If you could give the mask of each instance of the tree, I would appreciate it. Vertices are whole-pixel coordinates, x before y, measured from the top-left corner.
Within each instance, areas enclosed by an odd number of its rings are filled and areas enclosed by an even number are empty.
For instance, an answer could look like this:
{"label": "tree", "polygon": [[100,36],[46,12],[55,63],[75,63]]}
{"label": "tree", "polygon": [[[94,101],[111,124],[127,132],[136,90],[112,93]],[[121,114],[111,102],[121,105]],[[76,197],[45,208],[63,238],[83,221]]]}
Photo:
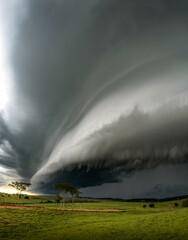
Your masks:
{"label": "tree", "polygon": [[55,200],[56,203],[60,203],[60,202],[62,198],[58,195],[60,194],[57,194]]}
{"label": "tree", "polygon": [[62,197],[63,203],[63,207],[65,207],[66,197],[67,199],[68,195],[71,195],[72,201],[72,205],[74,208],[74,204],[76,197],[78,197],[81,192],[80,193],[79,189],[75,187],[71,184],[67,183],[56,183],[55,185],[55,189],[58,190],[58,196],[61,195]]}
{"label": "tree", "polygon": [[58,208],[58,205],[61,201],[62,198],[58,195],[60,194],[57,194],[55,198],[56,205]]}
{"label": "tree", "polygon": [[59,195],[63,196],[62,197],[63,203],[63,207],[65,207],[66,197],[67,199],[69,192],[70,194],[70,190],[72,187],[72,185],[68,183],[56,183],[54,186],[57,191],[58,191]]}
{"label": "tree", "polygon": [[74,209],[74,204],[75,200],[79,195],[81,193],[78,188],[77,188],[73,186],[69,189],[69,192],[72,198],[72,206]]}
{"label": "tree", "polygon": [[21,195],[23,191],[27,191],[25,190],[32,184],[24,182],[19,182],[15,181],[17,182],[12,182],[9,184],[7,185],[10,186],[16,189],[17,191],[17,195],[18,193],[19,198],[21,198]]}

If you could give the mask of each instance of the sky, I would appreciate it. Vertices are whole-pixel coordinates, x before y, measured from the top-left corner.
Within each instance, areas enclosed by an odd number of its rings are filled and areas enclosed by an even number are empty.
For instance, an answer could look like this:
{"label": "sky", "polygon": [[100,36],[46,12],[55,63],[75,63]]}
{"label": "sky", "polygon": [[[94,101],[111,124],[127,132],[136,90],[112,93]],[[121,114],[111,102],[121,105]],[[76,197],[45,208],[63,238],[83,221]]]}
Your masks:
{"label": "sky", "polygon": [[34,193],[54,194],[54,182],[69,182],[80,188],[86,197],[143,198],[152,197],[159,198],[188,195],[188,44],[188,2],[184,0],[32,0],[0,0],[0,190],[6,188],[11,181],[31,181],[30,191]]}

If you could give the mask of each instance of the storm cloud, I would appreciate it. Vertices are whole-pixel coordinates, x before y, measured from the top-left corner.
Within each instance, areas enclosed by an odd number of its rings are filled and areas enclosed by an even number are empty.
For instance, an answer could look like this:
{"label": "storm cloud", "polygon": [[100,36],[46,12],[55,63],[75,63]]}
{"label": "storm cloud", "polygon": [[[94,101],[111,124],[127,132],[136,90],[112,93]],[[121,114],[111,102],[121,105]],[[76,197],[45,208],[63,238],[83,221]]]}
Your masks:
{"label": "storm cloud", "polygon": [[[69,181],[80,187],[86,188],[85,195],[92,193],[91,187],[100,189],[99,185],[109,184],[110,188],[119,189],[118,197],[126,197],[122,190],[122,185],[126,180],[135,190],[127,193],[127,197],[147,194],[151,191],[155,196],[163,187],[168,188],[167,181],[171,189],[177,185],[182,189],[180,194],[187,194],[182,178],[178,178],[170,184],[170,179],[174,174],[176,168],[178,177],[187,168],[188,156],[188,79],[188,49],[187,45],[188,37],[187,29],[188,25],[188,5],[187,1],[153,0],[89,0],[61,0],[30,0],[24,1],[18,0],[7,3],[1,2],[2,7],[13,13],[6,15],[1,13],[0,25],[4,40],[0,41],[5,53],[2,57],[4,79],[8,76],[9,87],[7,91],[9,100],[1,110],[0,127],[0,163],[4,168],[16,171],[17,177],[31,180],[34,190],[49,191],[55,181]],[[151,175],[157,171],[156,177],[163,173],[163,167],[172,170],[153,192],[159,178],[151,179],[151,186],[144,190],[144,185],[140,184],[141,194],[131,181],[140,182],[146,175],[149,180]],[[166,195],[178,194],[175,189],[170,192],[166,191]],[[188,174],[184,173],[184,180],[188,182]],[[6,85],[5,80],[0,86]],[[11,43],[6,44],[9,38]]]}

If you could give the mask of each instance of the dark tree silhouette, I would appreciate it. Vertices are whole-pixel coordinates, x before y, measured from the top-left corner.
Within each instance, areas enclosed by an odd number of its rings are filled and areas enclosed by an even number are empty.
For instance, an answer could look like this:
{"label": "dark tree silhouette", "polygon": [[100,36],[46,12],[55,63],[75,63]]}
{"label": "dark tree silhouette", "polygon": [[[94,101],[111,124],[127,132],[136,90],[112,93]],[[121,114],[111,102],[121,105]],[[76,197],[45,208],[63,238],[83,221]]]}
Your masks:
{"label": "dark tree silhouette", "polygon": [[60,198],[60,194],[61,195],[63,203],[63,207],[65,207],[65,203],[68,196],[69,195],[71,195],[72,199],[72,206],[74,207],[75,198],[78,197],[81,192],[80,192],[78,188],[74,187],[72,184],[66,183],[57,183],[54,186],[57,191],[58,191],[58,195]]}
{"label": "dark tree silhouette", "polygon": [[80,193],[81,195],[81,193],[78,188],[77,188],[73,186],[72,186],[69,191],[70,194],[72,198],[72,208],[74,208],[74,204],[75,200],[79,195]]}
{"label": "dark tree silhouette", "polygon": [[[9,184],[7,185],[14,188],[17,190],[18,198],[21,198],[22,194],[22,192],[27,190],[27,188],[32,184],[24,182],[19,182],[15,181],[17,182],[12,182]],[[18,204],[18,199],[17,202]]]}

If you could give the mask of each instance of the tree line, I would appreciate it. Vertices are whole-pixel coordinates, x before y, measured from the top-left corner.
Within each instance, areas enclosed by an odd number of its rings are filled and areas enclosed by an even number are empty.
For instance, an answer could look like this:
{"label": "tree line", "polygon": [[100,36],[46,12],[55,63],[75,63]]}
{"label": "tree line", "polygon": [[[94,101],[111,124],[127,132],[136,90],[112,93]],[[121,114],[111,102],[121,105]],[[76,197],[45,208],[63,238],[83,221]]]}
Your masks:
{"label": "tree line", "polygon": [[[65,203],[68,197],[70,196],[72,200],[72,205],[74,208],[74,204],[75,200],[81,193],[78,188],[69,183],[55,183],[54,187],[57,191],[56,200],[57,203],[60,203],[62,200],[63,206],[64,207],[65,207]],[[21,198],[22,196],[22,192],[27,190],[27,188],[31,186],[31,183],[21,182],[17,182],[17,181],[15,182],[11,182],[11,183],[7,185],[10,186],[16,189],[17,191],[18,198]]]}

